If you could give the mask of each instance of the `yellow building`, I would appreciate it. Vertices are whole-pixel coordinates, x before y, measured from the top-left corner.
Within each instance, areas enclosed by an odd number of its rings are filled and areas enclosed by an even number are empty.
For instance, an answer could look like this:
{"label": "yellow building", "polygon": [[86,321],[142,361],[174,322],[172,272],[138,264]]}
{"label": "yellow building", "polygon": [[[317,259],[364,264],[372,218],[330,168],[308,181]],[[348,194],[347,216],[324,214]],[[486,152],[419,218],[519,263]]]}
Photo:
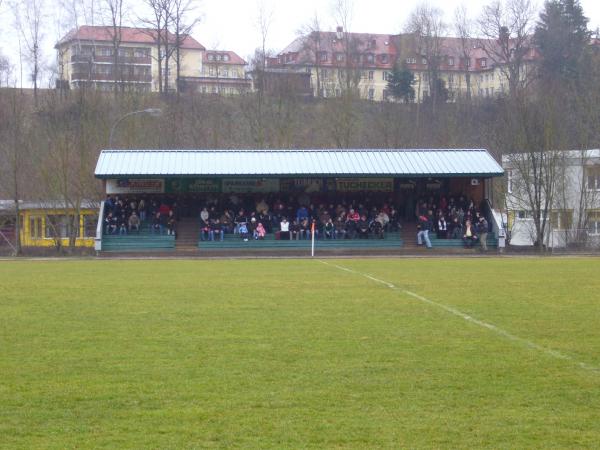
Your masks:
{"label": "yellow building", "polygon": [[[22,247],[67,247],[71,236],[75,237],[75,247],[93,247],[98,221],[98,206],[91,202],[83,202],[78,213],[75,209],[65,207],[64,203],[58,202],[20,202],[20,215],[21,227],[20,238]],[[3,202],[0,214],[14,229],[14,204],[10,202]]]}
{"label": "yellow building", "polygon": [[[100,90],[113,90],[116,83],[138,91],[159,91],[159,51],[156,42],[156,31],[151,29],[121,27],[119,33],[120,41],[118,45],[114,44],[115,33],[112,27],[104,26],[82,26],[70,32],[55,45],[57,51],[59,78],[56,86],[68,88],[76,88],[87,86]],[[185,36],[181,41],[180,61],[180,78],[199,76],[202,72],[203,55],[205,48],[190,36]],[[173,90],[177,89],[176,55],[174,51],[170,51],[168,71],[165,67],[166,57],[160,54],[162,77],[169,77],[168,89]],[[169,39],[172,50],[176,39],[171,34]],[[117,48],[118,55],[114,55]]]}
{"label": "yellow building", "polygon": [[[468,86],[472,98],[490,98],[509,92],[506,62],[498,59],[497,42],[489,40],[483,43],[477,39],[463,40],[451,37],[440,38],[439,48],[434,58],[423,50],[424,45],[412,34],[391,35],[387,34],[349,33],[338,27],[337,32],[313,32],[298,38],[274,58],[269,58],[269,68],[278,70],[303,71],[310,73],[314,95],[325,98],[338,96],[349,88],[358,92],[362,98],[375,101],[386,101],[389,97],[387,90],[389,76],[396,66],[405,67],[415,75],[415,102],[423,102],[430,94],[430,76],[435,73],[439,79],[443,80],[451,101],[467,96]],[[521,77],[522,85],[527,85],[528,74],[539,57],[535,48],[525,49]],[[433,71],[430,65],[434,59],[439,62]]]}
{"label": "yellow building", "polygon": [[247,62],[233,51],[217,50],[210,50],[202,53],[202,72],[197,76],[189,76],[184,79],[185,86],[185,90],[206,94],[234,95],[246,92],[251,89],[251,81],[246,76],[246,70]]}

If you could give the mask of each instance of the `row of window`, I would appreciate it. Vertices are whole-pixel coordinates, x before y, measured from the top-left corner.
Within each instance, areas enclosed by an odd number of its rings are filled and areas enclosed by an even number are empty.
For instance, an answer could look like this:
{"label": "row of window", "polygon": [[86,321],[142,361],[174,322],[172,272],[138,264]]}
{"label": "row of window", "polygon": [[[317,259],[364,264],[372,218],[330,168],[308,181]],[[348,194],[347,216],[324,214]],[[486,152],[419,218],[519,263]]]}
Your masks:
{"label": "row of window", "polygon": [[[573,226],[573,210],[554,210],[549,212],[549,222],[553,229],[558,231],[565,230],[571,230]],[[586,216],[587,230],[590,235],[600,235],[600,211],[589,211]],[[521,210],[516,212],[516,217],[520,219],[529,219],[533,217],[532,211],[525,211]]]}
{"label": "row of window", "polygon": [[[98,55],[96,56],[111,57],[114,55],[114,48],[106,46],[73,46],[72,49],[74,55],[89,56]],[[122,47],[118,49],[118,56],[130,58],[132,57],[139,58],[148,58],[150,55],[150,48],[140,48]]]}
{"label": "row of window", "polygon": [[[32,239],[43,239],[68,238],[73,235],[80,239],[82,232],[84,238],[93,238],[96,234],[96,228],[98,220],[98,216],[94,215],[85,215],[81,216],[75,215],[48,215],[46,216],[34,216],[30,218],[29,227],[29,234]],[[81,222],[80,218],[84,219]]]}
{"label": "row of window", "polygon": [[207,53],[207,60],[210,61],[222,61],[226,62],[230,61],[230,55],[226,53]]}
{"label": "row of window", "polygon": [[[386,54],[382,54],[376,55],[373,53],[369,53],[363,54],[353,53],[350,57],[350,62],[357,64],[367,63],[365,64],[372,64],[376,62],[382,64],[388,64],[390,61],[390,55]],[[332,55],[334,61],[338,63],[342,63],[346,61],[346,53],[337,52]],[[325,51],[322,51],[318,53],[317,57],[320,62],[325,62],[329,61],[329,53]],[[286,55],[286,58],[289,57],[293,59],[293,55]],[[289,59],[286,59],[286,62],[289,62]]]}
{"label": "row of window", "polygon": [[[600,166],[595,166],[586,168],[586,173],[587,189],[593,191],[600,191]],[[507,189],[508,193],[513,193],[514,185],[514,175],[512,169],[507,169],[506,172],[507,185]]]}
{"label": "row of window", "polygon": [[[453,67],[455,66],[455,58],[451,56],[447,56],[445,59],[446,66]],[[417,57],[407,57],[405,63],[411,65],[417,65]],[[487,68],[487,58],[481,58],[477,60],[479,63],[479,67],[483,68]],[[463,58],[463,64],[466,68],[471,67],[471,60],[468,58]],[[421,61],[421,65],[428,65],[428,59],[422,56]]]}
{"label": "row of window", "polygon": [[203,75],[212,77],[217,76],[224,78],[243,78],[243,77],[238,69],[232,69],[228,67],[216,67],[212,65],[208,65],[203,67]]}

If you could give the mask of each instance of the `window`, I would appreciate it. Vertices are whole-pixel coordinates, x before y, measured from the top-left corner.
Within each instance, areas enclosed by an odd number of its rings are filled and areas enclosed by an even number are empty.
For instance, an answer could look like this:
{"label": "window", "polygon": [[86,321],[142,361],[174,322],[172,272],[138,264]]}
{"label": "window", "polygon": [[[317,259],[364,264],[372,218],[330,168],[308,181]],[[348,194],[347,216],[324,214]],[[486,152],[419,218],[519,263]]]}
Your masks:
{"label": "window", "polygon": [[215,68],[213,66],[209,66],[209,76],[214,76],[215,74]]}
{"label": "window", "polygon": [[513,191],[513,181],[514,183],[513,175],[513,171],[512,169],[508,169],[506,170],[507,180],[507,191],[508,193],[512,193]]}
{"label": "window", "polygon": [[600,166],[595,166],[586,168],[587,180],[587,186],[588,190],[600,190]]}
{"label": "window", "polygon": [[38,239],[43,238],[42,231],[42,218],[40,217],[31,217],[30,220],[30,237],[34,239]]}
{"label": "window", "polygon": [[148,56],[148,54],[147,49],[140,48],[136,48],[134,52],[134,56],[137,58],[144,58]]}
{"label": "window", "polygon": [[113,49],[109,47],[99,47],[97,51],[99,56],[112,56],[113,54]]}
{"label": "window", "polygon": [[208,61],[213,61],[214,59],[214,55],[209,53],[207,59],[208,57]]}
{"label": "window", "polygon": [[388,72],[384,71],[382,74],[382,77],[384,81],[387,81],[388,79]]}
{"label": "window", "polygon": [[480,64],[482,68],[488,67],[487,66],[487,61],[484,57],[482,60],[481,58]]}
{"label": "window", "polygon": [[368,74],[368,78],[369,80],[373,80],[374,78],[374,71],[369,71]]}
{"label": "window", "polygon": [[71,230],[75,231],[75,236],[79,238],[79,216],[67,215],[48,215],[46,218],[46,225],[45,234],[46,238],[68,238],[71,234]]}
{"label": "window", "polygon": [[573,212],[566,210],[559,210],[555,211],[550,211],[550,222],[554,229],[559,230],[567,230],[571,229],[572,225]]}
{"label": "window", "polygon": [[406,63],[409,64],[416,64],[416,58],[412,57],[410,57],[406,59]]}
{"label": "window", "polygon": [[454,57],[448,57],[448,65],[450,66],[454,66]]}
{"label": "window", "polygon": [[83,215],[83,219],[84,223],[83,222],[84,230],[84,237],[95,237],[96,235],[96,229],[98,220],[98,216],[96,215]]}
{"label": "window", "polygon": [[366,56],[366,59],[368,64],[372,64],[374,61],[374,55],[372,53],[368,53]]}
{"label": "window", "polygon": [[229,73],[228,68],[223,68],[222,71],[222,76],[225,77],[229,77]]}
{"label": "window", "polygon": [[223,61],[227,61],[226,62],[230,60],[230,58],[228,54],[224,54],[223,57]]}
{"label": "window", "polygon": [[374,100],[375,94],[375,90],[371,88],[368,92],[368,96],[369,100]]}
{"label": "window", "polygon": [[387,89],[384,89],[382,95],[383,101],[387,101],[389,98],[389,94]]}
{"label": "window", "polygon": [[344,57],[343,53],[336,53],[335,56],[336,62],[342,62],[344,61]]}
{"label": "window", "polygon": [[590,235],[599,236],[600,234],[600,211],[591,211],[587,213],[588,232]]}
{"label": "window", "polygon": [[388,63],[389,59],[387,54],[383,54],[380,56],[381,62],[381,63],[386,64]]}
{"label": "window", "polygon": [[327,52],[320,52],[319,54],[319,58],[320,62],[326,62],[328,59]]}
{"label": "window", "polygon": [[422,58],[422,62],[421,60],[422,65],[427,65],[428,63],[427,58]]}

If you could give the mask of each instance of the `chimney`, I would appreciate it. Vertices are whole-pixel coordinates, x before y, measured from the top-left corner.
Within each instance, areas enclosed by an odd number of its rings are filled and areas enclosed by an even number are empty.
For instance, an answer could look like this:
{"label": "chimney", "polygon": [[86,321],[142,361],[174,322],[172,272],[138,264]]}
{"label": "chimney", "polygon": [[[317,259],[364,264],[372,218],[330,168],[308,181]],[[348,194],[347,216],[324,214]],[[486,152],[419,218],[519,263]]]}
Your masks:
{"label": "chimney", "polygon": [[336,30],[336,34],[337,40],[342,40],[343,38],[343,28],[342,26],[338,26]]}

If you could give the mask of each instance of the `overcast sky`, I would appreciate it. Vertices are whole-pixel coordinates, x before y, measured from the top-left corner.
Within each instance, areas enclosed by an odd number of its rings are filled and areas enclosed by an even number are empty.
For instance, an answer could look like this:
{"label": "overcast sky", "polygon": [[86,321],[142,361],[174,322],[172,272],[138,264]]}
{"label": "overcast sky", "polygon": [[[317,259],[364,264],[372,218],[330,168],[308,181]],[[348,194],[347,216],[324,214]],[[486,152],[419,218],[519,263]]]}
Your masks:
{"label": "overcast sky", "polygon": [[[266,10],[271,12],[271,18],[267,44],[268,48],[278,51],[288,45],[297,35],[299,30],[318,14],[324,30],[335,28],[330,0],[198,0],[198,11],[203,17],[192,35],[208,48],[217,48],[235,51],[246,59],[260,43],[260,34],[257,28],[257,21],[259,5],[262,1]],[[354,0],[354,10],[351,25],[352,31],[378,33],[397,33],[403,30],[411,11],[421,2],[417,0]],[[14,20],[9,4],[10,0],[0,0],[0,52],[10,57],[15,67],[18,62],[18,43],[14,33],[10,29]],[[60,13],[59,5],[63,0],[45,0],[48,5],[48,23],[45,28],[45,53],[48,60],[54,59],[53,46],[59,36],[69,25],[64,13]],[[429,0],[429,4],[444,11],[450,23],[453,18],[455,9],[464,4],[475,19],[485,2],[480,0]],[[586,14],[590,19],[590,28],[594,29],[600,26],[600,0],[580,0]],[[135,6],[130,13],[130,21],[135,24],[142,0],[125,0]],[[103,0],[85,0],[99,3]]]}

